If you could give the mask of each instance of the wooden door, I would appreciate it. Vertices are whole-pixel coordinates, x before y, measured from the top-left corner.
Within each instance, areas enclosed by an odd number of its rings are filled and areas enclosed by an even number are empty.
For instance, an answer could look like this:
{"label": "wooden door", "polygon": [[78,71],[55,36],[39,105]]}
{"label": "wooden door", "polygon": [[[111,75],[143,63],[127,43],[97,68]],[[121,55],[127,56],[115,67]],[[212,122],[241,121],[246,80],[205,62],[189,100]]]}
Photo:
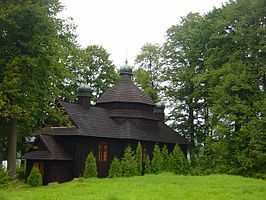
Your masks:
{"label": "wooden door", "polygon": [[44,164],[41,162],[35,161],[33,165],[33,167],[37,168],[40,172],[42,176],[42,180],[44,180]]}

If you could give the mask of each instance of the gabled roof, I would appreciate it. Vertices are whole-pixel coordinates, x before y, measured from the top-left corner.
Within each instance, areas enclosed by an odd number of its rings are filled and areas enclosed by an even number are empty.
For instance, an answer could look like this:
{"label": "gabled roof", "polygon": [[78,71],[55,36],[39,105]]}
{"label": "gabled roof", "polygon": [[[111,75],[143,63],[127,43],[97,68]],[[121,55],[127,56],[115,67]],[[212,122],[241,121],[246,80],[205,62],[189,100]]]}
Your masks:
{"label": "gabled roof", "polygon": [[73,158],[60,144],[56,142],[55,138],[53,136],[49,135],[38,134],[38,140],[39,138],[44,145],[45,145],[46,149],[45,151],[44,149],[38,150],[34,150],[30,152],[26,153],[22,156],[22,159],[28,159],[35,160],[33,159],[44,160],[73,160]]}
{"label": "gabled roof", "polygon": [[130,77],[126,75],[122,75],[120,81],[118,81],[114,87],[107,89],[105,93],[102,94],[97,102],[97,104],[115,102],[120,102],[137,103],[141,103],[150,105],[154,106],[155,105],[152,99],[134,84]]}
{"label": "gabled roof", "polygon": [[[114,114],[111,110],[109,113],[106,109],[95,106],[91,106],[89,110],[84,108],[80,105],[75,103],[60,102],[61,106],[65,108],[66,112],[76,124],[78,128],[74,128],[66,129],[67,128],[59,129],[57,128],[50,131],[40,131],[43,133],[55,135],[75,135],[86,136],[101,137],[123,139],[130,139],[150,141],[159,142],[171,143],[188,144],[188,140],[184,137],[180,135],[162,122],[160,122],[157,120],[146,118],[153,125],[151,126],[145,127],[145,123],[142,125],[138,126],[128,120],[122,123],[117,123],[111,118],[114,118]],[[134,119],[138,118],[142,119],[141,115],[145,116],[145,112],[143,115],[139,110],[135,117],[133,116],[129,117]],[[117,117],[122,114],[116,112]]]}

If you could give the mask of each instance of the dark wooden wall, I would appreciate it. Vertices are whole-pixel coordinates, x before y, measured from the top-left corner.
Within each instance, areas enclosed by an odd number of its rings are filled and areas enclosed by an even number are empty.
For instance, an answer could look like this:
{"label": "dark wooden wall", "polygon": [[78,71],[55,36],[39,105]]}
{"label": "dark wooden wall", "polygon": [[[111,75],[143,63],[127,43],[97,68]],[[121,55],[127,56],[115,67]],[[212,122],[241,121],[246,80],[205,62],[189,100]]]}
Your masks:
{"label": "dark wooden wall", "polygon": [[[62,144],[69,153],[73,155],[74,159],[73,161],[64,161],[42,160],[27,160],[26,171],[26,176],[27,178],[33,166],[34,162],[38,162],[42,163],[44,167],[44,171],[43,184],[45,185],[51,182],[65,182],[71,180],[75,177],[80,177],[83,173],[86,158],[89,152],[92,151],[96,158],[97,163],[98,177],[102,178],[108,176],[108,172],[110,165],[112,161],[115,156],[119,158],[123,157],[124,150],[129,144],[135,151],[139,140],[132,140],[104,138],[91,137],[79,136],[65,136],[63,137],[56,137],[57,141]],[[108,147],[107,158],[106,162],[98,160],[98,145],[104,141]],[[145,146],[148,154],[151,159],[155,142],[145,141],[141,141],[141,144]],[[165,144],[168,146],[169,151],[173,150],[175,144],[174,144],[158,143],[161,148]],[[185,145],[181,146],[181,148],[186,156],[187,150]]]}
{"label": "dark wooden wall", "polygon": [[[85,161],[88,154],[91,150],[93,152],[97,162],[98,174],[99,177],[107,177],[109,168],[112,161],[115,156],[119,158],[123,157],[124,150],[129,144],[135,151],[139,140],[119,139],[103,138],[79,136],[74,138],[70,137],[67,139],[66,137],[62,137],[58,140],[63,140],[64,146],[67,146],[69,150],[74,157],[73,169],[74,173],[74,177],[78,177],[82,176],[85,164]],[[98,145],[103,142],[104,142],[108,145],[107,162],[98,161]],[[147,153],[152,158],[152,153],[155,143],[156,142],[145,141],[141,141],[141,144],[146,146]],[[161,143],[158,143],[161,148],[165,144],[168,146],[169,151],[173,150],[175,144]],[[187,151],[186,146],[182,145],[181,148],[186,155]]]}
{"label": "dark wooden wall", "polygon": [[72,180],[74,178],[73,167],[73,161],[60,161],[40,160],[27,160],[26,165],[26,177],[28,177],[32,168],[34,164],[34,162],[37,162],[43,165],[43,185],[46,185],[51,182],[58,182],[60,183]]}

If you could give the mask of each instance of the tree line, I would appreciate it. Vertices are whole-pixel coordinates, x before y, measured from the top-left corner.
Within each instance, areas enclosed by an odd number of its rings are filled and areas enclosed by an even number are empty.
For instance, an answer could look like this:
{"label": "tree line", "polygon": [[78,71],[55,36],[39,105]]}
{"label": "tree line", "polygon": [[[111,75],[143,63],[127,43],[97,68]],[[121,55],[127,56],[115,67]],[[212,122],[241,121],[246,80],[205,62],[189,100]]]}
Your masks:
{"label": "tree line", "polygon": [[[231,0],[220,8],[215,8],[205,15],[190,13],[182,18],[180,22],[167,29],[166,42],[162,45],[147,43],[141,50],[135,61],[139,67],[134,72],[134,81],[157,102],[161,101],[165,103],[170,110],[166,119],[170,125],[180,133],[188,138],[190,142],[190,162],[191,167],[205,173],[228,173],[259,177],[265,176],[265,167],[266,162],[265,143],[266,128],[265,113],[266,106],[265,93],[266,67],[266,28],[266,2],[262,0]],[[11,177],[15,177],[16,157],[25,151],[29,143],[28,139],[36,129],[40,128],[48,121],[56,121],[63,126],[70,126],[68,119],[62,116],[62,111],[56,107],[56,100],[61,99],[68,101],[76,101],[76,88],[81,82],[90,85],[94,91],[93,100],[117,81],[118,75],[112,62],[109,58],[110,54],[102,46],[92,45],[82,49],[76,41],[75,26],[71,20],[57,18],[63,8],[58,0],[23,0],[19,1],[11,0],[1,0],[0,5],[0,164],[3,159],[8,159],[8,172]]]}
{"label": "tree line", "polygon": [[147,43],[142,49],[136,61],[141,67],[134,73],[142,75],[136,79],[140,86],[154,96],[154,101],[163,100],[171,109],[167,121],[174,128],[190,140],[190,162],[192,167],[211,173],[225,173],[238,174],[246,176],[265,177],[266,152],[266,122],[265,118],[266,100],[265,91],[266,69],[266,2],[262,0],[231,0],[220,8],[215,8],[207,14],[191,13],[181,19],[179,23],[170,27],[167,31],[166,42],[162,45]]}

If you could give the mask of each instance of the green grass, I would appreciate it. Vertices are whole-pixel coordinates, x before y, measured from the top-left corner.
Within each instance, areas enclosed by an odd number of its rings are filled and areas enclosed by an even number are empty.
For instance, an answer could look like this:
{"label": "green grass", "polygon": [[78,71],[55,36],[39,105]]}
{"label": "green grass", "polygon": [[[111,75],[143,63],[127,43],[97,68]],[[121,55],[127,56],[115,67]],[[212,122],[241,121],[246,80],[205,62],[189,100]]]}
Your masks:
{"label": "green grass", "polygon": [[25,185],[15,186],[0,190],[0,200],[82,200],[136,200],[140,199],[147,200],[167,200],[171,199],[176,200],[242,200],[266,200],[266,181],[262,180],[226,175],[194,176],[180,176],[167,173],[157,175],[147,175],[140,177],[107,179],[81,179],[62,184],[58,184],[53,186],[44,186],[35,188]]}

